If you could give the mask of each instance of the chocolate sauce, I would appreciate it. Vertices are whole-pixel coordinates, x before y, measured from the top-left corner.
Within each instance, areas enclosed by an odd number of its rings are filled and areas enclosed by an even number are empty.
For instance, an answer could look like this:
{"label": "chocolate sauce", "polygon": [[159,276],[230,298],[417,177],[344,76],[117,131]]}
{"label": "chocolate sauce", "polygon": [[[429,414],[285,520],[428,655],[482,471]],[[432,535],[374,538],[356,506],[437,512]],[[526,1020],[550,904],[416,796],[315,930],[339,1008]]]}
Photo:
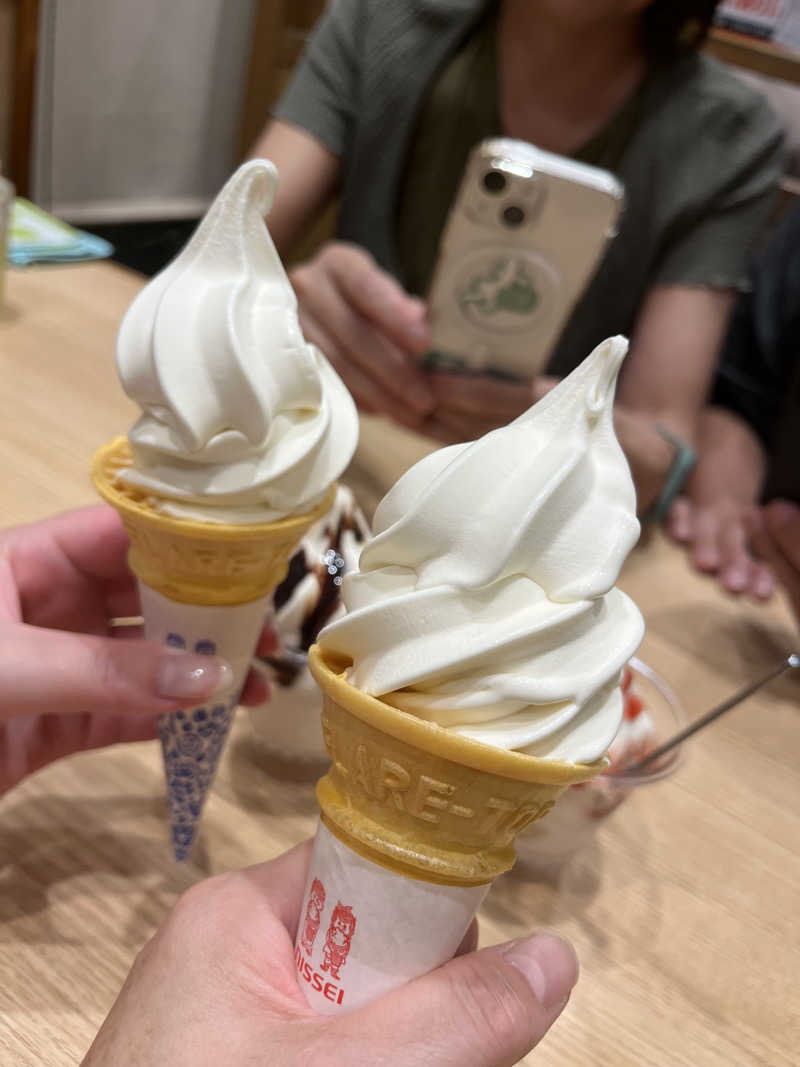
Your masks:
{"label": "chocolate sauce", "polygon": [[342,513],[337,529],[320,561],[315,564],[313,571],[320,585],[320,595],[314,608],[304,621],[301,630],[301,648],[306,651],[311,647],[321,630],[330,620],[338,605],[342,580],[345,570],[345,561],[341,548],[344,532],[351,531],[358,534],[357,526],[352,516]]}
{"label": "chocolate sauce", "polygon": [[272,669],[275,681],[282,687],[289,687],[293,685],[300,674],[305,668],[307,664],[306,655],[286,648],[281,655],[276,656],[272,655],[259,657],[261,661]]}
{"label": "chocolate sauce", "polygon": [[291,559],[286,577],[273,594],[273,602],[276,613],[288,602],[297,586],[310,574],[314,576],[319,586],[319,594],[313,608],[300,626],[300,649],[284,649],[280,655],[261,657],[262,662],[271,667],[276,682],[284,688],[293,685],[306,665],[305,654],[314,643],[319,633],[331,619],[338,607],[342,581],[347,566],[342,544],[345,534],[352,532],[358,541],[368,540],[369,532],[359,513],[342,511],[335,528],[326,525],[327,547],[317,559],[308,560],[308,547],[303,544]]}

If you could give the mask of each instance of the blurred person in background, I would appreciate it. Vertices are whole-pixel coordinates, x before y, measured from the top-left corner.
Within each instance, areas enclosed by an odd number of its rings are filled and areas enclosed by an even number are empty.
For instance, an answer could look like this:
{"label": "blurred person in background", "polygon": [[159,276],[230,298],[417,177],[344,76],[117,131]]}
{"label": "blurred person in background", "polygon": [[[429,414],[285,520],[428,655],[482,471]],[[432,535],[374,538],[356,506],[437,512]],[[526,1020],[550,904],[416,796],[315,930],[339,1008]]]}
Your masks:
{"label": "blurred person in background", "polygon": [[[800,607],[800,467],[800,203],[785,215],[753,266],[750,288],[739,297],[725,342],[709,408],[703,412],[700,423],[697,467],[688,482],[685,493],[672,505],[667,526],[672,536],[685,545],[696,569],[715,575],[726,590],[767,599],[774,589],[774,574],[784,585],[797,612]],[[788,494],[789,502],[777,499]],[[757,510],[762,499],[767,506]]]}
{"label": "blurred person in background", "polygon": [[[364,411],[380,413],[444,441],[470,439],[515,418],[609,334],[628,333],[633,343],[620,383],[616,426],[636,479],[640,512],[662,517],[691,466],[697,416],[703,405],[736,290],[744,283],[747,251],[766,221],[782,166],[780,125],[763,98],[699,51],[717,4],[709,0],[397,0],[336,0],[323,15],[271,121],[252,151],[276,162],[282,179],[268,225],[283,256],[336,196],[340,197],[337,236],[292,272],[305,334],[325,351]],[[429,343],[424,302],[441,233],[470,149],[484,137],[503,134],[614,171],[626,188],[626,206],[614,239],[555,347],[544,378],[514,384],[490,376],[425,373],[418,364]]]}

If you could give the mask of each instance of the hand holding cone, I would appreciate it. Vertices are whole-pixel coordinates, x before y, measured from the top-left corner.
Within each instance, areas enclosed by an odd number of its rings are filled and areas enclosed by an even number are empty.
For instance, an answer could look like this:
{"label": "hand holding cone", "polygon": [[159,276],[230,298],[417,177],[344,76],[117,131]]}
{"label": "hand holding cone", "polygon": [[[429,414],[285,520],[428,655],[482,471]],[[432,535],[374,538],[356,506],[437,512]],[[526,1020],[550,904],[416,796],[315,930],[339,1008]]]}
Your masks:
{"label": "hand holding cone", "polygon": [[263,220],[274,200],[279,177],[272,162],[250,159],[231,176],[182,252],[142,289],[126,313],[117,338],[117,365],[124,390],[139,404],[142,413],[125,438],[116,438],[96,453],[92,474],[99,493],[118,511],[130,539],[129,564],[139,580],[147,636],[200,652],[213,650],[231,663],[234,683],[210,706],[189,709],[161,721],[176,858],[184,858],[191,844],[274,588],[283,578],[288,561],[306,529],[330,508],[336,480],[351,459],[359,433],[354,401],[321,353],[304,339],[299,323],[296,298]]}
{"label": "hand holding cone", "polygon": [[173,847],[176,859],[185,860],[196,834],[202,809],[212,783],[274,587],[282,580],[291,554],[308,527],[329,509],[336,490],[333,486],[314,511],[269,523],[241,525],[199,522],[166,516],[155,509],[143,491],[115,477],[131,464],[128,440],[120,436],[99,449],[94,458],[91,476],[100,495],[118,511],[130,539],[129,564],[139,581],[146,636],[176,649],[220,655],[232,665],[232,685],[211,704],[160,717],[159,730],[164,756]]}

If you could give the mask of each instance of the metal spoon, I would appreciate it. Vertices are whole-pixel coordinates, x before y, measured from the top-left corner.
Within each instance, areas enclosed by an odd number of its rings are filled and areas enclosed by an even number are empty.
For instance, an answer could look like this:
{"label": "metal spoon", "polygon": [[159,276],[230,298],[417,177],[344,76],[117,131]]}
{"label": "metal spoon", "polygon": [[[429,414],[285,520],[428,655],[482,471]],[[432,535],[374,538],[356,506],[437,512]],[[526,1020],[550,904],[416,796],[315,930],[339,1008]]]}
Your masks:
{"label": "metal spoon", "polygon": [[642,759],[623,769],[622,776],[633,775],[645,768],[678,745],[745,700],[762,687],[777,678],[786,671],[800,668],[800,654],[793,653],[767,674],[744,688],[680,731],[668,740],[649,753]]}

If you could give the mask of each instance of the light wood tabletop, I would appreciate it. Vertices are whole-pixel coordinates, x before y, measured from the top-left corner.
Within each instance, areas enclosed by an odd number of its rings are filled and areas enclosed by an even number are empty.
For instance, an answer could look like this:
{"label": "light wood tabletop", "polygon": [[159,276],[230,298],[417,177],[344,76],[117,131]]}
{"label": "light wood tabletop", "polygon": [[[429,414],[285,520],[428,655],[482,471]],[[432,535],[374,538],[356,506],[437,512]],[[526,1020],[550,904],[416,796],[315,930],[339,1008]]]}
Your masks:
{"label": "light wood tabletop", "polygon": [[[604,824],[591,847],[571,861],[552,884],[535,883],[520,865],[493,887],[480,914],[482,943],[489,944],[541,927],[554,929],[576,943],[583,974],[565,1013],[539,1048],[524,1061],[542,1067],[755,1067],[789,1067],[799,1061],[798,965],[800,689],[783,678],[695,738],[686,759],[673,778],[639,791]],[[135,956],[181,891],[201,877],[268,858],[313,833],[317,811],[312,782],[276,777],[241,711],[205,813],[199,848],[184,867],[172,862],[168,844],[160,754],[154,742],[123,746],[64,759],[33,776],[0,799],[0,1064],[16,1067],[64,1067],[80,1062]],[[94,501],[86,470],[95,446],[129,426],[136,412],[117,385],[113,358],[116,327],[142,279],[110,264],[27,269],[8,278],[8,306],[0,317],[2,512],[4,526]],[[765,607],[727,597],[710,581],[692,574],[681,552],[657,535],[633,552],[621,584],[640,604],[649,627],[640,656],[669,681],[693,717],[778,661],[795,639],[789,613],[779,599]],[[369,418],[350,482],[370,501],[428,447],[426,443]]]}

